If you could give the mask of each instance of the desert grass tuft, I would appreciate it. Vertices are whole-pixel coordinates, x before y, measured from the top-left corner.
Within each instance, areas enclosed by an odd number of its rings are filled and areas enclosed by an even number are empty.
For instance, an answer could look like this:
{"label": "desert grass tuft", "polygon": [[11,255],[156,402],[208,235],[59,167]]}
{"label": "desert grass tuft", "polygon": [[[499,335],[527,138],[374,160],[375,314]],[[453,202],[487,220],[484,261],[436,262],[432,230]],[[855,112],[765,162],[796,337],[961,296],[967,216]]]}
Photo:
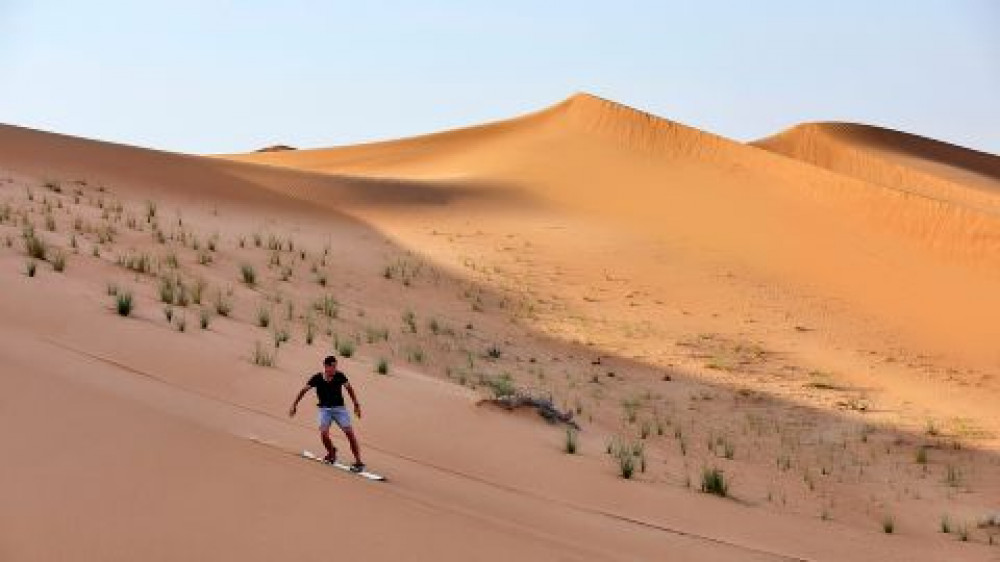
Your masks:
{"label": "desert grass tuft", "polygon": [[348,339],[343,340],[335,342],[335,348],[338,354],[344,357],[348,358],[352,357],[355,351],[355,347],[354,342]]}
{"label": "desert grass tuft", "polygon": [[240,269],[241,273],[241,277],[243,281],[247,286],[252,287],[256,285],[256,272],[253,266],[248,264],[241,264]]}
{"label": "desert grass tuft", "polygon": [[37,236],[32,228],[29,227],[25,229],[23,236],[25,241],[25,248],[28,255],[31,258],[44,261],[46,258],[48,251],[48,247],[44,240]]}
{"label": "desert grass tuft", "polygon": [[886,514],[883,518],[881,523],[883,532],[886,534],[893,534],[895,530],[895,522],[893,516],[890,514]]}
{"label": "desert grass tuft", "polygon": [[133,298],[131,292],[127,291],[123,291],[116,289],[115,293],[116,303],[116,309],[119,315],[124,316],[130,316],[133,309]]}
{"label": "desert grass tuft", "polygon": [[578,451],[578,440],[577,431],[573,428],[566,428],[564,449],[567,454],[576,454]]}
{"label": "desert grass tuft", "polygon": [[276,363],[276,353],[272,353],[263,348],[260,342],[256,342],[253,357],[253,362],[255,365],[267,367],[273,367]]}
{"label": "desert grass tuft", "polygon": [[216,313],[224,317],[229,317],[232,310],[232,304],[226,299],[221,290],[219,290],[214,301]]}
{"label": "desert grass tuft", "polygon": [[258,309],[257,318],[257,322],[259,327],[266,328],[270,325],[271,314],[269,308],[265,306],[260,306]]}
{"label": "desert grass tuft", "polygon": [[717,468],[704,468],[702,476],[701,492],[712,494],[722,497],[727,497],[729,492],[727,483],[724,476],[723,472]]}
{"label": "desert grass tuft", "polygon": [[314,303],[313,307],[318,311],[322,312],[325,316],[332,319],[338,317],[339,311],[339,303],[332,295],[325,295]]}
{"label": "desert grass tuft", "polygon": [[389,374],[389,365],[387,359],[383,358],[379,358],[376,367],[376,371],[378,374],[385,375]]}

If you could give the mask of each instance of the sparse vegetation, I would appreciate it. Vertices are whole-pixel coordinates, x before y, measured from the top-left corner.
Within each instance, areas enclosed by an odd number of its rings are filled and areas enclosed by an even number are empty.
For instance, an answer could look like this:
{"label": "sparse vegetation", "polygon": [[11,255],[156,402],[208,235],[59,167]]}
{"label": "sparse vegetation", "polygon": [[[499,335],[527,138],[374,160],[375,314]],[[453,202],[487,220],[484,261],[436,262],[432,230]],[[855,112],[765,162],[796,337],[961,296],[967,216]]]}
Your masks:
{"label": "sparse vegetation", "polygon": [[260,306],[258,309],[257,318],[257,322],[259,327],[263,328],[267,328],[270,324],[271,315],[270,308],[266,306]]}
{"label": "sparse vegetation", "polygon": [[59,251],[54,254],[51,259],[51,264],[54,271],[58,272],[62,272],[65,270],[66,262],[66,256],[63,252]]}
{"label": "sparse vegetation", "polygon": [[727,483],[723,472],[717,468],[704,468],[702,476],[701,492],[712,494],[722,497],[727,497],[729,492]]}
{"label": "sparse vegetation", "polygon": [[384,358],[379,358],[376,367],[376,373],[383,375],[387,375],[389,371],[389,366],[388,361]]}
{"label": "sparse vegetation", "polygon": [[26,263],[26,275],[29,277],[35,277],[37,269],[37,264],[35,260],[29,259]]}
{"label": "sparse vegetation", "polygon": [[407,358],[410,363],[423,363],[424,359],[424,354],[422,349],[418,347],[414,347],[409,349],[407,353]]}
{"label": "sparse vegetation", "polygon": [[893,534],[895,530],[895,522],[893,516],[890,514],[886,514],[882,520],[882,529],[885,534]]}
{"label": "sparse vegetation", "polygon": [[312,345],[315,337],[315,325],[311,317],[306,319],[305,328],[305,340],[307,345]]}
{"label": "sparse vegetation", "polygon": [[353,341],[345,339],[346,340],[338,340],[335,346],[337,353],[343,357],[348,358],[352,357],[355,350],[355,346]]}
{"label": "sparse vegetation", "polygon": [[491,391],[494,399],[499,399],[507,397],[514,396],[517,392],[514,382],[509,373],[503,373],[497,376],[483,376],[482,381]]}
{"label": "sparse vegetation", "polygon": [[232,306],[228,300],[224,296],[221,290],[216,294],[215,303],[215,309],[217,314],[224,317],[228,317],[232,310]]}
{"label": "sparse vegetation", "polygon": [[313,305],[315,309],[321,312],[327,317],[331,319],[338,317],[339,309],[339,303],[332,295],[325,295],[317,300]]}
{"label": "sparse vegetation", "polygon": [[35,234],[34,229],[29,226],[25,228],[23,235],[25,242],[25,246],[28,256],[34,259],[44,261],[46,258],[48,250],[47,243]]}
{"label": "sparse vegetation", "polygon": [[956,487],[960,484],[961,478],[961,474],[958,468],[952,465],[948,465],[946,468],[945,481],[947,485],[952,487]]}
{"label": "sparse vegetation", "polygon": [[256,272],[253,266],[245,263],[240,265],[241,276],[242,280],[247,286],[252,287],[256,285]]}
{"label": "sparse vegetation", "polygon": [[565,439],[565,452],[569,454],[576,454],[578,449],[578,441],[577,430],[570,428],[566,428]]}
{"label": "sparse vegetation", "polygon": [[406,310],[402,315],[402,320],[407,330],[411,333],[417,333],[417,328],[416,324],[415,313],[411,310]]}
{"label": "sparse vegetation", "polygon": [[127,291],[121,291],[116,288],[115,292],[116,302],[116,309],[119,315],[124,316],[130,316],[133,309],[133,298],[131,292]]}
{"label": "sparse vegetation", "polygon": [[253,358],[253,362],[255,365],[267,367],[274,367],[276,360],[276,353],[272,353],[268,351],[258,342],[256,342]]}

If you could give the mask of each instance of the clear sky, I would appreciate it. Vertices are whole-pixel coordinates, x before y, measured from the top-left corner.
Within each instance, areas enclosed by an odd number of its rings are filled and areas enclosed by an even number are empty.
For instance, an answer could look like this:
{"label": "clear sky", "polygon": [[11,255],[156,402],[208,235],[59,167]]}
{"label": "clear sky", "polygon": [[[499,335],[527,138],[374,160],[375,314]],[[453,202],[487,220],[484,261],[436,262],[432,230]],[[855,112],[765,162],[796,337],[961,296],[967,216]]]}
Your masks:
{"label": "clear sky", "polygon": [[0,0],[0,122],[187,153],[242,151],[280,142],[300,147],[328,146],[412,135],[504,118],[545,107],[577,91],[586,91],[738,140],[758,138],[805,120],[846,120],[882,125],[1000,154],[1000,0],[676,1],[412,1],[109,1]]}

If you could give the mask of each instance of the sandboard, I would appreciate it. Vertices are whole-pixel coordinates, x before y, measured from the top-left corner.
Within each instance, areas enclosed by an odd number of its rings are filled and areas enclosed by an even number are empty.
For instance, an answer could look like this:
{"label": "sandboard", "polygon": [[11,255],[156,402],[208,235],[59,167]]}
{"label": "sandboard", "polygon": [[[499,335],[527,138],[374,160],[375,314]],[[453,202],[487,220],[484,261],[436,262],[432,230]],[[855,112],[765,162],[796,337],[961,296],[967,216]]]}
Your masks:
{"label": "sandboard", "polygon": [[358,472],[352,470],[350,466],[339,462],[332,463],[325,461],[322,457],[304,449],[302,456],[308,459],[322,463],[328,466],[334,467],[355,475],[357,475],[373,481],[386,481],[386,478],[378,474],[365,470]]}

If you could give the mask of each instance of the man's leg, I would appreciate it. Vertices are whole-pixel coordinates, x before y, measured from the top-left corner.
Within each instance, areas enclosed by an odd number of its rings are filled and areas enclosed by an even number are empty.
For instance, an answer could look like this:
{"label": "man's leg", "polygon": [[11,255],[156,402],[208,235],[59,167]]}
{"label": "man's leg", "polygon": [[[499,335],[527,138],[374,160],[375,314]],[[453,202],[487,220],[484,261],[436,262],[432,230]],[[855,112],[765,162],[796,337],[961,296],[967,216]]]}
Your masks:
{"label": "man's leg", "polygon": [[335,461],[336,455],[336,449],[333,445],[329,433],[329,426],[325,427],[320,427],[320,433],[321,439],[328,453],[327,458],[331,462]]}
{"label": "man's leg", "polygon": [[355,458],[356,464],[363,464],[360,454],[359,450],[359,446],[355,435],[351,427],[341,427],[346,436],[348,440],[353,454]]}

